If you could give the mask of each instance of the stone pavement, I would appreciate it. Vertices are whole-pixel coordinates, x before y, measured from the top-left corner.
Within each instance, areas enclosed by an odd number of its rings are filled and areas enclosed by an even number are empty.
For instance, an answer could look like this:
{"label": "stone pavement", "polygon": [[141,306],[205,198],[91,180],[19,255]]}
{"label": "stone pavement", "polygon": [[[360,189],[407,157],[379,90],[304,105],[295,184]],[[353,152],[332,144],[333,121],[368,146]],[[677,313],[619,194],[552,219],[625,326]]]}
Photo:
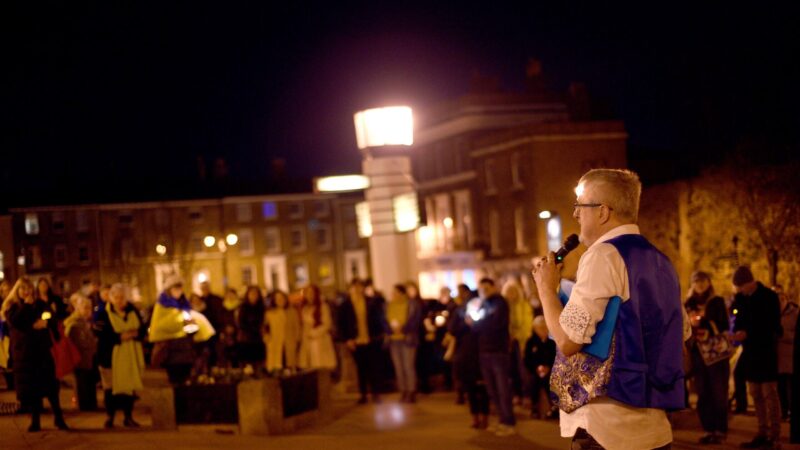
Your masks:
{"label": "stone pavement", "polygon": [[[166,432],[149,430],[150,418],[146,398],[138,405],[135,417],[144,427],[139,430],[129,430],[121,427],[108,431],[102,428],[104,417],[103,413],[78,413],[71,406],[71,391],[63,388],[62,395],[68,410],[65,418],[74,431],[62,432],[54,430],[51,414],[43,416],[42,424],[45,430],[39,433],[27,433],[28,416],[0,416],[0,449],[148,449],[286,449],[291,450],[386,449],[438,450],[459,449],[569,449],[569,441],[559,437],[557,423],[528,419],[522,411],[518,411],[518,436],[498,438],[485,431],[475,431],[468,427],[470,419],[466,406],[454,405],[453,394],[441,393],[421,397],[416,405],[398,404],[396,395],[386,395],[383,404],[356,406],[353,395],[338,396],[336,400],[336,420],[327,425],[306,429],[295,435],[270,437],[239,435],[237,427],[224,425],[182,426],[176,431]],[[727,446],[704,446],[694,444],[702,434],[692,410],[674,416],[675,449],[710,448],[736,448],[740,442],[750,439],[755,431],[755,418],[751,416],[734,416],[731,422],[731,431]],[[12,392],[0,392],[0,401],[11,401],[14,397]],[[800,446],[783,445],[785,449],[800,449]],[[788,427],[785,423],[784,436],[788,436]]]}

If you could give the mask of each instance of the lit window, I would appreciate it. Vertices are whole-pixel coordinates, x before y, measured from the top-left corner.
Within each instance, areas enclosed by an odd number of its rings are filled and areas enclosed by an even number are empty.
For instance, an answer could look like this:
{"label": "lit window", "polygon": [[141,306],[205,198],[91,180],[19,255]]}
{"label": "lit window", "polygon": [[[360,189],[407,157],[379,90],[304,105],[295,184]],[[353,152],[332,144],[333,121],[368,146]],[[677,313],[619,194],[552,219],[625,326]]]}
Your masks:
{"label": "lit window", "polygon": [[305,262],[296,262],[292,264],[292,270],[294,274],[295,279],[294,288],[300,288],[305,287],[309,282],[309,275],[308,264]]}
{"label": "lit window", "polygon": [[562,241],[562,230],[560,217],[556,215],[550,218],[547,222],[548,251],[555,251],[559,249],[561,245]]}
{"label": "lit window", "polygon": [[42,261],[41,248],[37,245],[33,245],[28,248],[28,256],[25,260],[29,262],[31,269],[40,269],[42,266]]}
{"label": "lit window", "polygon": [[265,245],[267,253],[280,253],[282,248],[281,241],[281,235],[279,227],[269,227],[265,229]]}
{"label": "lit window", "polygon": [[278,212],[277,203],[270,201],[262,203],[262,215],[264,219],[272,220],[278,218]]}
{"label": "lit window", "polygon": [[25,231],[27,235],[39,235],[39,226],[38,215],[35,213],[27,213],[25,217]]}
{"label": "lit window", "polygon": [[334,270],[332,260],[325,258],[320,261],[320,264],[318,269],[319,281],[321,285],[330,285],[334,283]]}
{"label": "lit window", "polygon": [[123,211],[118,214],[118,222],[121,226],[125,226],[129,227],[133,225],[134,219],[132,212],[128,211]]}
{"label": "lit window", "polygon": [[247,204],[236,204],[236,216],[238,222],[250,222],[252,219],[252,209],[251,205],[246,203]]}

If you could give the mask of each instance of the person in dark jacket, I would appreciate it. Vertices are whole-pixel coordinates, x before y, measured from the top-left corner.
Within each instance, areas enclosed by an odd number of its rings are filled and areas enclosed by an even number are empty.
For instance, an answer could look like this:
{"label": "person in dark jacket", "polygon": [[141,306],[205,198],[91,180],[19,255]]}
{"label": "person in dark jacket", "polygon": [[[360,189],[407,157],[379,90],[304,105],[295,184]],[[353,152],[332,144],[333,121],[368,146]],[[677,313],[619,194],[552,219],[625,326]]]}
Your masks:
{"label": "person in dark jacket", "polygon": [[252,366],[248,370],[256,370],[263,367],[266,359],[266,353],[265,344],[263,340],[262,332],[264,324],[265,310],[265,304],[261,292],[257,286],[249,286],[246,291],[243,301],[237,312],[237,323],[238,333],[237,337],[238,351],[238,355],[241,363]]}
{"label": "person in dark jacket", "polygon": [[548,335],[548,331],[544,316],[536,316],[533,320],[531,337],[526,341],[523,354],[523,361],[531,379],[531,388],[530,392],[532,408],[532,412],[536,412],[541,418],[553,418],[557,411],[552,408],[549,397],[550,387],[550,375],[556,356],[556,344]]}
{"label": "person in dark jacket", "polygon": [[456,340],[453,362],[455,377],[464,390],[468,399],[469,406],[473,419],[472,428],[483,429],[488,427],[489,404],[489,396],[482,378],[480,364],[478,348],[478,334],[466,323],[468,307],[476,311],[480,308],[480,299],[473,299],[458,307],[454,312],[448,324],[448,331]]}
{"label": "person in dark jacket", "polygon": [[58,429],[67,430],[59,400],[60,385],[55,375],[55,363],[50,351],[53,341],[61,338],[58,331],[57,322],[48,304],[43,300],[36,298],[33,285],[28,278],[22,277],[16,283],[11,292],[4,301],[0,313],[10,326],[15,383],[18,399],[31,414],[31,421],[28,432],[41,431],[40,418],[43,397],[48,399],[54,414],[54,424]]}
{"label": "person in dark jacket", "polygon": [[777,351],[778,339],[782,334],[779,299],[776,294],[755,280],[749,268],[741,265],[734,273],[733,282],[736,293],[735,303],[738,309],[734,330],[734,339],[742,342],[743,350],[738,364],[743,364],[749,392],[755,404],[759,430],[755,438],[750,442],[742,444],[742,448],[771,448],[779,446],[781,414],[777,388],[778,372],[778,360]]}
{"label": "person in dark jacket", "polygon": [[730,366],[727,358],[709,365],[706,364],[700,351],[699,343],[718,335],[727,333],[729,325],[727,308],[722,297],[716,296],[709,275],[701,270],[691,275],[691,294],[684,304],[693,327],[693,338],[690,349],[695,379],[695,387],[698,395],[697,410],[701,424],[707,434],[699,439],[701,444],[719,444],[725,441],[728,428],[728,382],[730,374]]}
{"label": "person in dark jacket", "polygon": [[146,335],[146,328],[137,309],[127,301],[124,285],[116,284],[111,287],[109,294],[110,299],[104,310],[98,311],[95,329],[99,341],[98,356],[104,393],[104,401],[107,413],[106,428],[113,428],[115,411],[119,409],[123,410],[125,427],[138,428],[139,424],[132,417],[133,406],[136,392],[143,390],[142,379],[144,368],[144,359],[141,343]]}
{"label": "person in dark jacket", "polygon": [[221,335],[224,331],[223,318],[224,310],[222,297],[217,295],[212,292],[208,280],[200,284],[200,299],[205,305],[205,310],[202,311],[212,326],[218,333],[211,337],[207,343],[207,347],[210,351],[208,362],[208,367],[213,367],[217,366],[219,360],[222,359],[218,353],[218,343]]}
{"label": "person in dark jacket", "polygon": [[479,281],[479,294],[481,301],[480,309],[474,315],[469,313],[466,322],[478,335],[480,361],[482,373],[490,397],[497,408],[500,418],[500,423],[495,431],[498,436],[508,436],[514,434],[516,421],[513,412],[510,379],[510,355],[509,308],[507,302],[499,293],[492,279],[484,278]]}
{"label": "person in dark jacket", "polygon": [[362,404],[367,402],[367,394],[368,386],[374,403],[380,403],[380,364],[382,360],[382,346],[388,327],[385,321],[384,305],[382,300],[377,297],[366,297],[364,291],[364,282],[359,279],[355,279],[350,283],[349,296],[340,306],[338,316],[340,333],[348,348],[352,353],[357,367],[359,383],[360,398],[358,402]]}

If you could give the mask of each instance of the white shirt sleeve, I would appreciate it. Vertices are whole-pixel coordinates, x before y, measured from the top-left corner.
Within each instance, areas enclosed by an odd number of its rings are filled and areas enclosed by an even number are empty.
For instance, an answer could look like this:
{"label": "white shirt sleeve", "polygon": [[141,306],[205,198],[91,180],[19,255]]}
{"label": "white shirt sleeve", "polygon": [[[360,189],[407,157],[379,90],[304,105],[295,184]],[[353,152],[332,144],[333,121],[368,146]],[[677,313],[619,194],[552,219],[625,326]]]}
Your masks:
{"label": "white shirt sleeve", "polygon": [[592,342],[592,337],[596,331],[596,324],[603,319],[609,299],[615,296],[621,297],[622,301],[626,301],[630,298],[626,267],[622,257],[613,245],[604,243],[596,243],[580,259],[577,276],[577,281],[573,288],[568,302],[559,319],[559,323],[571,341],[580,344],[588,344]]}

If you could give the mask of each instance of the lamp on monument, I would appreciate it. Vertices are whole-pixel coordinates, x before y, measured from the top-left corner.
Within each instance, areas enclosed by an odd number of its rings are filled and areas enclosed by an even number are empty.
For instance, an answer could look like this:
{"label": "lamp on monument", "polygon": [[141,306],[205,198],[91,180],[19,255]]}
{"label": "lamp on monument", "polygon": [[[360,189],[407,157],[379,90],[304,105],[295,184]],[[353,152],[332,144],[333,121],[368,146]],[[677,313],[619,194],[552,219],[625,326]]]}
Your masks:
{"label": "lamp on monument", "polygon": [[354,116],[357,144],[359,149],[363,150],[374,147],[399,146],[411,146],[413,142],[413,120],[412,109],[407,106],[392,106],[386,107],[369,109],[357,112]]}

